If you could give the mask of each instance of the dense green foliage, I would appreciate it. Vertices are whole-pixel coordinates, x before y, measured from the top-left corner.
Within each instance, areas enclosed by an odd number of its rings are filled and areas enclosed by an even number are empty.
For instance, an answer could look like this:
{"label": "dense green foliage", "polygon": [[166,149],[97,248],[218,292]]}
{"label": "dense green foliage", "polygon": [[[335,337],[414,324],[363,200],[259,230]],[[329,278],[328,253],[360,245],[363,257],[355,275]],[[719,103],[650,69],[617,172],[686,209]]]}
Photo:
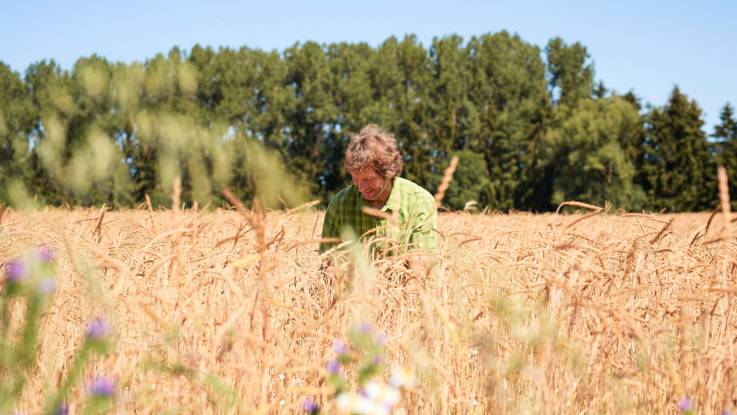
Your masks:
{"label": "dense green foliage", "polygon": [[727,104],[723,107],[720,116],[721,123],[715,127],[714,137],[719,140],[716,144],[717,162],[725,167],[728,173],[729,193],[732,204],[732,209],[737,211],[737,120],[734,115],[733,109],[731,105]]}
{"label": "dense green foliage", "polygon": [[721,123],[707,139],[699,106],[675,87],[667,104],[643,107],[633,91],[621,96],[596,81],[593,62],[585,46],[554,38],[542,49],[504,31],[464,40],[457,36],[437,38],[426,48],[413,36],[390,38],[374,48],[366,44],[297,44],[283,51],[195,47],[186,53],[177,48],[141,63],[111,63],[97,56],[82,58],[67,72],[52,61],[35,62],[21,76],[0,62],[0,203],[8,205],[48,204],[135,206],[149,196],[154,204],[170,205],[173,185],[180,178],[182,203],[221,204],[223,188],[230,188],[245,201],[260,193],[275,204],[299,201],[298,192],[325,200],[349,181],[341,162],[349,134],[372,122],[396,134],[406,160],[404,176],[434,191],[453,154],[462,159],[445,203],[452,209],[462,209],[473,200],[477,209],[548,211],[564,200],[577,200],[627,209],[708,210],[716,205],[715,164],[727,166],[734,199],[737,168],[737,127],[731,105],[724,106]]}

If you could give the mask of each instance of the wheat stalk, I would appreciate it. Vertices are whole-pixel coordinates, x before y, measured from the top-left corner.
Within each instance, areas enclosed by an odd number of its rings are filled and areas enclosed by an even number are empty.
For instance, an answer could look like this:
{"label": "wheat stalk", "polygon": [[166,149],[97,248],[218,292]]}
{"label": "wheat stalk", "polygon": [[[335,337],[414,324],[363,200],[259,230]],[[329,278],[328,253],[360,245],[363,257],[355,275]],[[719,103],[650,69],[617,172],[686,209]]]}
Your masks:
{"label": "wheat stalk", "polygon": [[434,197],[435,199],[436,209],[440,208],[442,201],[449,186],[452,181],[454,173],[457,167],[459,160],[459,156],[453,156],[448,167],[445,170],[439,186],[436,193]]}

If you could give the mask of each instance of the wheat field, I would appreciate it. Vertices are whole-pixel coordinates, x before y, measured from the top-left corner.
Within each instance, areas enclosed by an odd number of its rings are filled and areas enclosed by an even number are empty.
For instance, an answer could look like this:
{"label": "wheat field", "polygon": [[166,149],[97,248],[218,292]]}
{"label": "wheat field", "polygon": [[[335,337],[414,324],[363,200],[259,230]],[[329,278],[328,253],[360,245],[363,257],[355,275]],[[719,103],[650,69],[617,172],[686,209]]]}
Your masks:
{"label": "wheat field", "polygon": [[[304,397],[314,397],[325,413],[336,413],[333,390],[325,380],[333,344],[357,323],[367,323],[386,334],[386,361],[402,365],[416,374],[417,386],[405,389],[394,413],[423,414],[460,414],[529,413],[533,414],[680,413],[679,401],[692,398],[696,414],[735,410],[737,318],[737,241],[731,216],[720,214],[638,214],[593,212],[570,214],[487,214],[443,213],[439,219],[441,249],[429,276],[406,270],[401,257],[380,260],[373,265],[320,273],[322,259],[317,253],[322,213],[309,207],[286,212],[167,210],[44,209],[33,212],[5,211],[0,218],[0,265],[31,247],[46,244],[57,250],[56,294],[43,320],[38,360],[16,408],[22,413],[38,413],[49,391],[57,387],[84,335],[86,321],[102,315],[112,324],[114,345],[111,354],[90,360],[84,375],[105,374],[116,379],[115,413],[161,414],[166,413],[303,413]],[[69,399],[70,413],[79,413],[86,391],[80,384]],[[14,308],[16,320],[22,317],[22,307]]]}

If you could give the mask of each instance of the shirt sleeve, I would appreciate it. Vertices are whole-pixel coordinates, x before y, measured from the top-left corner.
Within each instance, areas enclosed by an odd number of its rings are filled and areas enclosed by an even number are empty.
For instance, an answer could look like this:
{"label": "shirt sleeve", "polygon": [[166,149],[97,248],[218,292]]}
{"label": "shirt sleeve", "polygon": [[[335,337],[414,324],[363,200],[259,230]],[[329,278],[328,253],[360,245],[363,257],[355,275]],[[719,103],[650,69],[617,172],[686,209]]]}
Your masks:
{"label": "shirt sleeve", "polygon": [[424,251],[435,251],[438,245],[437,240],[437,212],[434,199],[425,197],[417,201],[416,209],[414,209],[411,230],[410,241],[413,249]]}
{"label": "shirt sleeve", "polygon": [[[325,213],[321,237],[322,239],[335,238],[340,238],[340,227],[337,203],[333,200],[331,200]],[[319,248],[319,252],[322,253],[330,249],[336,245],[336,242],[321,242]]]}

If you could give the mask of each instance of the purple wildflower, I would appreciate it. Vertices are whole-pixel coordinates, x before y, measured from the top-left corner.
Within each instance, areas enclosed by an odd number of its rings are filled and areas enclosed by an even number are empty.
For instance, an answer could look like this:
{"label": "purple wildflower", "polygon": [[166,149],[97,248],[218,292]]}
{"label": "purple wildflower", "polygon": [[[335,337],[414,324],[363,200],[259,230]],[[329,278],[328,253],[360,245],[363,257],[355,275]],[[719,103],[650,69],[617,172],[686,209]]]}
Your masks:
{"label": "purple wildflower", "polygon": [[303,407],[305,412],[309,414],[315,414],[318,412],[319,408],[312,397],[307,397],[304,402],[304,406]]}
{"label": "purple wildflower", "polygon": [[327,371],[331,374],[338,374],[340,370],[340,363],[336,360],[332,360],[330,361],[329,361],[326,367]]}
{"label": "purple wildflower", "polygon": [[29,273],[29,269],[26,263],[19,259],[13,259],[7,263],[6,268],[6,277],[9,282],[14,283],[18,283],[27,277]]}
{"label": "purple wildflower", "polygon": [[89,387],[89,392],[92,396],[99,397],[111,397],[115,392],[115,384],[113,380],[109,377],[99,376],[94,379],[91,383]]}
{"label": "purple wildflower", "polygon": [[363,322],[361,323],[360,323],[358,327],[358,331],[365,334],[372,334],[373,332],[373,328],[369,323]]}
{"label": "purple wildflower", "polygon": [[68,415],[69,411],[68,403],[62,402],[55,410],[53,413],[55,415]]}
{"label": "purple wildflower", "polygon": [[54,260],[56,256],[56,254],[53,248],[44,245],[37,248],[36,251],[36,257],[40,260],[44,262],[50,262]]}
{"label": "purple wildflower", "polygon": [[730,411],[726,409],[725,409],[721,411],[721,415],[732,415],[734,414]]}
{"label": "purple wildflower", "polygon": [[340,356],[349,353],[349,347],[343,342],[339,340],[336,340],[333,345],[333,349],[338,356]]}
{"label": "purple wildflower", "polygon": [[89,323],[86,332],[86,337],[91,340],[101,340],[105,338],[109,334],[110,330],[110,325],[103,319],[98,317]]}
{"label": "purple wildflower", "polygon": [[47,277],[45,278],[39,282],[39,291],[43,294],[47,295],[52,294],[55,290],[56,287],[54,279],[51,277]]}
{"label": "purple wildflower", "polygon": [[381,346],[385,346],[388,338],[386,334],[382,332],[377,335],[376,338],[377,343]]}
{"label": "purple wildflower", "polygon": [[691,411],[693,408],[694,403],[692,399],[689,397],[685,397],[680,400],[678,405],[679,409],[683,412]]}

